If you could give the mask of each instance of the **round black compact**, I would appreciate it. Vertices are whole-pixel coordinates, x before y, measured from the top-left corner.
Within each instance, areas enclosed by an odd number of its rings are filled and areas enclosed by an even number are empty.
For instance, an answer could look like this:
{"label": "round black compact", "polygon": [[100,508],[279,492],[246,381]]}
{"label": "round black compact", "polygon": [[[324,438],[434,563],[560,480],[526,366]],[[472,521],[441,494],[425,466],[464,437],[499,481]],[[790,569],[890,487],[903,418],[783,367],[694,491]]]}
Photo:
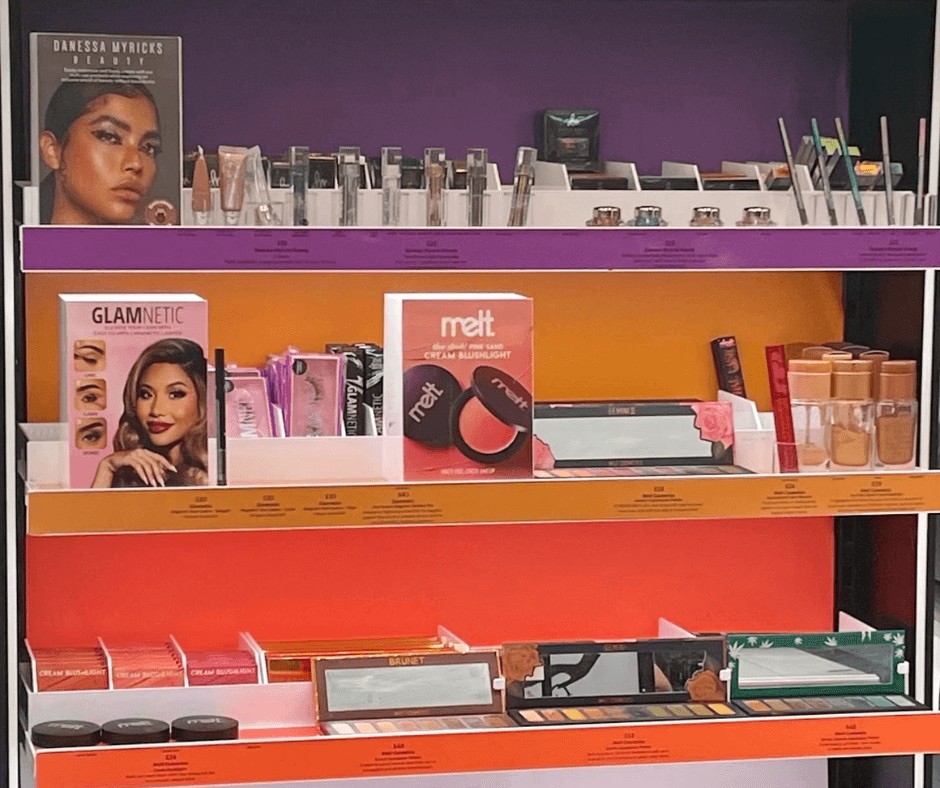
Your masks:
{"label": "round black compact", "polygon": [[124,745],[158,743],[168,742],[170,738],[170,726],[164,721],[145,718],[124,718],[106,722],[102,727],[102,738],[105,743],[113,745]]}
{"label": "round black compact", "polygon": [[184,742],[191,741],[237,740],[239,724],[236,719],[220,716],[208,715],[177,718],[172,723],[172,738],[176,741]]}
{"label": "round black compact", "polygon": [[94,746],[101,742],[101,728],[96,724],[87,721],[69,720],[59,720],[36,724],[32,729],[30,733],[33,744],[38,747],[47,748]]}

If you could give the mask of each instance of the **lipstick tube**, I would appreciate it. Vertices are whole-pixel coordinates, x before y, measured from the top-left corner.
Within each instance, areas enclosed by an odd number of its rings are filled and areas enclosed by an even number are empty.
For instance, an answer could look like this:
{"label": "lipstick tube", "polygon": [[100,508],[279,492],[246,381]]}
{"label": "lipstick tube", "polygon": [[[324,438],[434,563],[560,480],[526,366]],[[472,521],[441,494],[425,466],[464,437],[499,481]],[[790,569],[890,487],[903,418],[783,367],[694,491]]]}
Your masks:
{"label": "lipstick tube", "polygon": [[443,192],[446,173],[446,156],[444,148],[425,148],[424,162],[426,191],[426,225],[430,227],[437,227],[444,226],[444,207]]}
{"label": "lipstick tube", "polygon": [[360,149],[356,146],[344,146],[339,148],[338,157],[339,167],[338,172],[341,188],[341,203],[340,226],[356,226],[358,222],[358,203],[360,184]]}
{"label": "lipstick tube", "polygon": [[485,194],[487,175],[487,162],[488,156],[486,148],[472,148],[467,150],[467,164],[468,226],[479,227],[485,224],[484,216]]}
{"label": "lipstick tube", "polygon": [[382,203],[382,226],[398,226],[400,222],[401,190],[401,174],[402,152],[400,147],[383,147],[381,155]]}
{"label": "lipstick tube", "polygon": [[537,157],[537,150],[532,147],[518,147],[515,168],[512,198],[508,223],[509,227],[521,227],[526,226],[529,200],[534,179],[534,170]]}
{"label": "lipstick tube", "polygon": [[307,216],[307,205],[306,200],[309,175],[309,148],[305,146],[290,146],[289,151],[289,174],[291,189],[293,210],[292,211],[292,225],[297,226],[305,226],[309,224]]}

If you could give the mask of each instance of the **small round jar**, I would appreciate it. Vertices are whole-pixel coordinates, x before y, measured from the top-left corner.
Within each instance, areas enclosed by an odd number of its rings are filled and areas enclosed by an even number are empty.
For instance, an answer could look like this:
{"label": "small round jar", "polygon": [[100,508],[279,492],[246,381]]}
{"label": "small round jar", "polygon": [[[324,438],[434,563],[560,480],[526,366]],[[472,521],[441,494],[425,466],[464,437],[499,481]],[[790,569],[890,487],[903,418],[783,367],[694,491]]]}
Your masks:
{"label": "small round jar", "polygon": [[707,227],[724,226],[720,218],[720,210],[716,207],[707,206],[705,207],[698,207],[694,208],[690,226],[697,227]]}
{"label": "small round jar", "polygon": [[160,743],[168,742],[170,738],[170,726],[166,722],[158,720],[145,718],[123,718],[106,722],[101,729],[101,737],[104,742],[111,745],[126,745]]}
{"label": "small round jar", "polygon": [[587,226],[598,227],[613,227],[622,225],[621,216],[621,210],[613,206],[598,206],[593,209],[592,219],[585,223]]}
{"label": "small round jar", "polygon": [[239,723],[236,719],[215,715],[192,716],[175,719],[172,723],[171,730],[172,739],[176,741],[210,741],[233,740],[238,738]]}
{"label": "small round jar", "polygon": [[771,220],[771,212],[769,208],[761,206],[745,207],[742,219],[735,224],[738,226],[775,226],[776,223]]}
{"label": "small round jar", "polygon": [[37,724],[30,730],[30,737],[33,744],[38,747],[47,748],[96,746],[101,742],[101,728],[96,724],[87,721],[71,720],[56,720]]}
{"label": "small round jar", "polygon": [[662,210],[660,206],[646,205],[636,207],[634,213],[634,218],[629,222],[632,226],[639,227],[653,227],[666,226],[667,222],[662,219]]}
{"label": "small round jar", "polygon": [[145,210],[145,218],[148,225],[161,226],[176,225],[178,218],[178,212],[175,206],[166,200],[159,199],[148,204]]}

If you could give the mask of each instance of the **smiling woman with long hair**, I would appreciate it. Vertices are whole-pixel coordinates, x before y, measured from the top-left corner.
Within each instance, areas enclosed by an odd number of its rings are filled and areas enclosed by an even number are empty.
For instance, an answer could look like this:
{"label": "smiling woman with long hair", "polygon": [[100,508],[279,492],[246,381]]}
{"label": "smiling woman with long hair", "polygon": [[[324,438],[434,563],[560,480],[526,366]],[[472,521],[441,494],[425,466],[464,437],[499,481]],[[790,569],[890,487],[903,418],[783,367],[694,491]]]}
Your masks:
{"label": "smiling woman with long hair", "polygon": [[207,485],[208,479],[206,360],[201,347],[189,339],[162,339],[146,348],[130,370],[123,392],[124,409],[113,442],[114,452],[100,461],[92,487],[187,486]]}
{"label": "smiling woman with long hair", "polygon": [[39,151],[43,162],[51,171],[40,184],[40,222],[46,224],[125,224],[138,221],[157,174],[157,158],[161,150],[160,122],[155,99],[144,84],[63,82],[56,90],[48,104],[39,138]]}

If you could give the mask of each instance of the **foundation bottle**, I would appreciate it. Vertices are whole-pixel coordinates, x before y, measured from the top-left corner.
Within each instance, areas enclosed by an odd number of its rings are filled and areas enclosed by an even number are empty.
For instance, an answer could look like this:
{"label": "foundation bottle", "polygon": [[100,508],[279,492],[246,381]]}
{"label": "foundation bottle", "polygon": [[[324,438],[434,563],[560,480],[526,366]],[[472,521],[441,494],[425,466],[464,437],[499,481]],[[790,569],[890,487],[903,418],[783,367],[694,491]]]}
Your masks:
{"label": "foundation bottle", "polygon": [[894,469],[910,469],[915,467],[915,459],[918,407],[916,396],[917,374],[916,361],[882,361],[880,373],[880,391],[875,413],[876,445],[876,461],[879,466]]}
{"label": "foundation bottle", "polygon": [[828,433],[830,418],[831,366],[829,361],[793,359],[788,364],[788,381],[799,472],[825,472],[829,466]]}
{"label": "foundation bottle", "polygon": [[832,360],[832,395],[830,415],[830,469],[852,471],[870,470],[872,464],[874,421],[874,403],[871,398],[873,362],[857,360]]}

